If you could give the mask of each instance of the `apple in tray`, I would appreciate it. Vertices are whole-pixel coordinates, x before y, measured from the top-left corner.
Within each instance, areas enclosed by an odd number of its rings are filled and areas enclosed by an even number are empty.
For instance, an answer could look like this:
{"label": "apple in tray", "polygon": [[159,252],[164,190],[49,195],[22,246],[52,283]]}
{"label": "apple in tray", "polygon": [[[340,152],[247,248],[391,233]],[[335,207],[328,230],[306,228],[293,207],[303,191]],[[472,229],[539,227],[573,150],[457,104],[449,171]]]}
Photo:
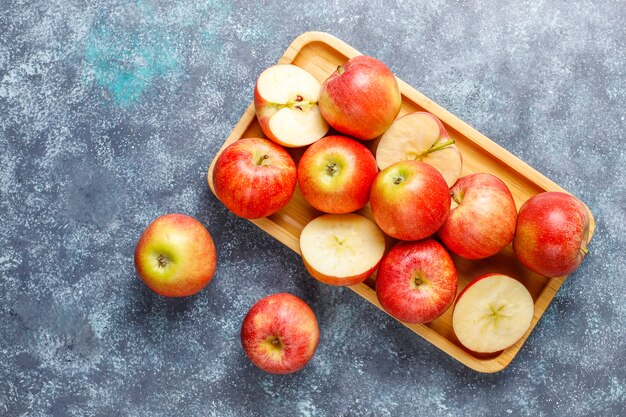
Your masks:
{"label": "apple in tray", "polygon": [[462,163],[461,153],[453,140],[449,135],[440,120],[432,114],[427,112],[415,112],[403,116],[397,119],[382,136],[376,151],[376,159],[378,167],[382,170],[399,161],[406,160],[416,160],[424,162],[436,168],[443,176],[450,188],[461,175]]}
{"label": "apple in tray", "polygon": [[265,217],[279,210],[289,202],[294,192],[297,180],[296,165],[291,157],[284,148],[266,139],[258,138],[245,138],[237,141],[228,146],[220,155],[215,164],[212,178],[215,192],[220,201],[232,212],[241,217],[251,219]]}
{"label": "apple in tray", "polygon": [[370,197],[370,205],[375,221],[384,232],[397,239],[404,240],[419,240],[434,234],[444,222],[449,212],[451,200],[448,187],[441,173],[431,166],[423,162],[411,160],[404,160],[396,163],[379,172],[372,185]]}
{"label": "apple in tray", "polygon": [[563,276],[571,273],[577,269],[588,252],[587,245],[589,238],[590,217],[587,207],[578,199],[568,194],[560,192],[545,192],[532,197],[522,205],[518,216],[517,227],[513,243],[514,252],[518,260],[528,268],[540,274],[551,277]]}
{"label": "apple in tray", "polygon": [[467,259],[482,259],[496,254],[513,240],[516,226],[517,212],[514,200],[509,189],[503,181],[493,175],[485,173],[480,173],[461,177],[450,190],[452,198],[457,207],[452,208],[445,222],[438,232],[438,236],[447,248],[453,252]]}
{"label": "apple in tray", "polygon": [[277,374],[286,374],[295,372],[301,369],[310,361],[314,354],[318,344],[320,334],[317,320],[313,311],[303,300],[289,293],[278,293],[265,297],[254,304],[244,318],[241,329],[241,341],[245,353],[254,365],[267,372]]}
{"label": "apple in tray", "polygon": [[373,274],[381,260],[385,250],[385,239],[384,235],[374,222],[363,216],[356,214],[327,214],[318,217],[308,223],[303,229],[300,236],[300,249],[304,265],[312,276],[322,282],[333,285],[345,286],[358,284]]}
{"label": "apple in tray", "polygon": [[453,314],[453,329],[458,339],[466,348],[479,353],[491,353],[500,351],[513,345],[523,336],[530,327],[534,312],[534,305],[532,297],[523,284],[511,277],[499,274],[489,274],[475,279],[467,285],[457,298]]}
{"label": "apple in tray", "polygon": [[149,288],[158,294],[169,297],[181,297],[193,295],[203,289],[213,278],[216,268],[216,250],[210,233],[200,222],[189,216],[181,214],[168,214],[156,218],[143,232],[136,246],[134,254],[134,261],[138,275]]}
{"label": "apple in tray", "polygon": [[378,269],[376,281],[376,293],[381,306],[392,316],[402,321],[410,323],[423,323],[432,321],[445,312],[453,303],[457,289],[457,271],[450,256],[440,243],[432,239],[425,239],[420,241],[406,242],[398,242],[383,259]]}
{"label": "apple in tray", "polygon": [[322,85],[319,102],[319,108],[325,120],[337,131],[361,140],[370,140],[382,134],[391,124],[400,111],[402,102],[401,95],[396,78],[389,68],[382,62],[372,57],[363,55],[352,58],[348,61],[327,78]]}
{"label": "apple in tray", "polygon": [[254,96],[255,110],[260,126],[267,137],[279,144],[286,147],[299,147],[308,145],[323,137],[329,130],[328,124],[321,115],[318,105],[321,85],[316,78],[305,70],[297,66],[289,64],[280,64],[269,67],[260,74],[255,87]]}
{"label": "apple in tray", "polygon": [[300,159],[297,170],[299,187],[305,199],[316,209],[328,213],[348,213],[358,210],[368,203],[371,185],[378,172],[375,159],[371,152],[363,144],[344,136],[328,136],[309,146]]}

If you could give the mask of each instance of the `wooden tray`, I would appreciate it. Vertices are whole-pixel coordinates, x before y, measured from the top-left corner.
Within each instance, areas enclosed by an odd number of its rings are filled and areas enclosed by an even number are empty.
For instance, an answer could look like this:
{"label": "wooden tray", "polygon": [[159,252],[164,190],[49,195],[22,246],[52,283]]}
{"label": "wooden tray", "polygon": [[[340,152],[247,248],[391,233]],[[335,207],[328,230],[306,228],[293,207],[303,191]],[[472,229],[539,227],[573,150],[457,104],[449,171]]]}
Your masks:
{"label": "wooden tray", "polygon": [[[452,308],[433,322],[426,324],[403,324],[439,348],[469,367],[477,371],[490,373],[502,370],[511,362],[546,309],[566,277],[548,278],[531,272],[517,263],[510,245],[497,255],[481,261],[468,261],[453,255],[459,278],[459,292],[475,277],[492,272],[500,272],[516,278],[525,285],[532,295],[535,306],[534,316],[529,331],[514,345],[496,354],[482,355],[465,349],[459,342],[452,329]],[[433,113],[442,121],[450,135],[455,138],[463,157],[462,175],[478,172],[487,172],[496,175],[506,183],[512,192],[517,208],[533,195],[545,191],[564,191],[562,188],[398,78],[403,100],[399,117],[409,112],[426,111]],[[295,39],[278,62],[294,64],[307,70],[322,83],[341,64],[360,53],[342,41],[328,34],[320,32],[306,32]],[[320,214],[305,201],[300,191],[297,187],[290,204],[269,217],[250,221],[299,254],[299,238],[302,228],[311,220]],[[212,175],[214,164],[223,149],[240,138],[253,137],[265,137],[255,117],[254,107],[251,103],[213,160],[208,173],[209,186],[213,192]],[[365,282],[349,288],[382,310],[374,290],[375,276]],[[304,149],[290,149],[289,151],[297,163]],[[359,212],[372,219],[369,205]],[[378,141],[365,142],[374,152]],[[590,239],[596,226],[591,216]]]}

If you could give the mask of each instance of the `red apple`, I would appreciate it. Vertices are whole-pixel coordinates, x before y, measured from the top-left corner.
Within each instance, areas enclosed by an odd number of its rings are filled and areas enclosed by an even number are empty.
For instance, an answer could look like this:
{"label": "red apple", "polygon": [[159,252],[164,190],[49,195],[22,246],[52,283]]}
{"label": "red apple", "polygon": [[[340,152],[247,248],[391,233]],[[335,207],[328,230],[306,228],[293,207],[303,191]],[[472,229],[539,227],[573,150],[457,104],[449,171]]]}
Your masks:
{"label": "red apple", "polygon": [[518,260],[528,268],[540,274],[551,277],[563,276],[571,273],[578,268],[584,257],[588,253],[587,246],[589,235],[590,217],[586,206],[579,200],[571,195],[559,192],[544,192],[531,198],[522,205],[517,220],[517,227],[513,243],[513,249]]}
{"label": "red apple", "polygon": [[254,365],[267,372],[277,374],[286,374],[295,372],[303,368],[314,355],[319,339],[319,330],[316,316],[310,307],[301,299],[288,293],[278,293],[266,297],[258,301],[248,312],[243,321],[241,329],[241,339],[244,352]]}
{"label": "red apple", "polygon": [[491,353],[500,351],[516,343],[526,332],[531,324],[534,312],[534,303],[532,297],[523,284],[513,278],[500,274],[488,274],[475,279],[467,285],[457,298],[453,314],[453,328],[458,340],[467,348],[478,353]]}
{"label": "red apple", "polygon": [[358,56],[349,60],[326,79],[322,86],[319,102],[319,108],[323,117],[334,128],[338,131],[361,140],[370,140],[382,134],[391,124],[399,112],[402,103],[400,91],[395,76],[385,64],[375,58],[367,56]]}
{"label": "red apple", "polygon": [[328,132],[329,126],[320,113],[317,102],[319,98],[321,85],[315,77],[302,68],[295,65],[280,64],[269,67],[259,77],[255,87],[254,98],[255,109],[261,128],[267,137],[283,146],[290,147],[298,147],[307,145],[316,141],[321,138]]}
{"label": "red apple", "polygon": [[418,242],[400,242],[395,245],[382,260],[378,270],[376,282],[376,291],[379,302],[386,311],[399,320],[410,323],[424,323],[434,320],[446,311],[454,300],[457,288],[457,274],[456,269],[450,256],[441,244],[431,239],[426,239]]}
{"label": "red apple", "polygon": [[300,236],[300,250],[305,266],[312,276],[322,282],[332,285],[354,285],[363,281],[373,274],[381,260],[385,250],[385,236],[374,222],[361,215],[350,213],[348,214],[328,214],[320,216],[309,222],[303,229]]}
{"label": "red apple", "polygon": [[419,240],[434,234],[444,222],[450,207],[450,196],[448,187],[441,173],[431,166],[425,163],[417,161],[401,161],[385,169],[378,174],[371,188],[370,204],[375,221],[384,232],[393,237],[402,240]]}
{"label": "red apple", "polygon": [[237,141],[227,147],[221,154],[215,164],[213,174],[213,182],[216,195],[229,210],[241,217],[251,219],[265,217],[279,210],[289,202],[294,192],[297,178],[295,163],[285,149],[267,139],[257,138],[245,138]]}
{"label": "red apple", "polygon": [[182,297],[192,295],[203,289],[213,278],[216,268],[216,251],[211,235],[203,225],[192,217],[181,214],[168,214],[157,218],[145,230],[138,241],[134,254],[134,261],[138,275],[149,288],[158,294],[169,297]]}
{"label": "red apple", "polygon": [[298,165],[298,183],[305,198],[315,209],[328,213],[349,213],[359,209],[366,205],[368,201],[371,185],[378,171],[373,154],[362,144],[352,139],[342,136],[328,136],[311,145],[303,154]]}
{"label": "red apple", "polygon": [[477,173],[460,178],[451,189],[452,198],[458,206],[450,210],[447,219],[438,232],[438,236],[449,250],[467,259],[482,259],[496,254],[513,240],[516,225],[517,213],[515,203],[510,191],[504,182],[493,175],[485,173]]}

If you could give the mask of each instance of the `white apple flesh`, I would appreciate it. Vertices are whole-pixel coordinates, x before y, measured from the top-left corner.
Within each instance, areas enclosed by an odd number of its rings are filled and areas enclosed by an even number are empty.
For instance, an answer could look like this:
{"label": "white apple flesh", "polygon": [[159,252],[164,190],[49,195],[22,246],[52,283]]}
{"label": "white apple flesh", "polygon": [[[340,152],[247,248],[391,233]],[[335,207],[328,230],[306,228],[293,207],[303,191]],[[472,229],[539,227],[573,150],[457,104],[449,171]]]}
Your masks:
{"label": "white apple flesh", "polygon": [[462,163],[461,154],[453,139],[449,136],[443,125],[436,116],[426,112],[413,112],[397,119],[382,136],[376,152],[376,160],[379,168],[383,170],[394,163],[405,160],[418,160],[435,167],[443,176],[450,188],[461,175]]}
{"label": "white apple flesh", "polygon": [[531,323],[534,312],[534,305],[532,297],[523,284],[513,278],[498,274],[490,274],[478,278],[468,284],[458,297],[453,314],[453,328],[458,340],[467,348],[478,353],[491,353],[500,351],[513,345],[525,334]]}
{"label": "white apple flesh", "polygon": [[363,216],[355,214],[327,214],[316,218],[307,224],[301,232],[300,241],[300,249],[304,264],[312,276],[322,282],[332,285],[354,285],[365,280],[375,271],[383,256],[385,249],[385,238],[383,233],[374,222]]}
{"label": "white apple flesh", "polygon": [[267,137],[285,147],[299,147],[308,145],[323,137],[329,131],[329,126],[322,116],[317,103],[319,99],[321,85],[314,76],[298,66],[282,64],[270,67],[261,73],[256,83],[254,99],[255,109],[261,128]]}

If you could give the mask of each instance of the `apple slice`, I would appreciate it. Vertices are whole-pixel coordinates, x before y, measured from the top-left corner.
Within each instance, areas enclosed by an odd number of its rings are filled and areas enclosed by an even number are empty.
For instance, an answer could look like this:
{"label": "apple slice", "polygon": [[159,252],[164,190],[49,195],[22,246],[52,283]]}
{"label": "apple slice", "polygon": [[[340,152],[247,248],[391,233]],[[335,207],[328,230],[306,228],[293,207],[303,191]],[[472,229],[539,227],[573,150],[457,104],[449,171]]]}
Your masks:
{"label": "apple slice", "polygon": [[329,126],[320,113],[317,103],[319,99],[321,85],[316,78],[305,70],[295,65],[283,64],[270,67],[261,73],[256,84],[254,96],[255,111],[261,127],[267,137],[285,147],[299,147],[308,145],[323,137],[329,131]]}
{"label": "apple slice", "polygon": [[472,280],[458,296],[453,315],[453,329],[458,339],[467,348],[478,353],[490,353],[500,351],[512,345],[520,339],[529,328],[534,314],[534,305],[532,297],[523,284],[511,277],[499,274],[489,274]]}
{"label": "apple slice", "polygon": [[356,214],[327,214],[316,218],[307,224],[302,231],[300,237],[300,249],[304,264],[311,275],[320,281],[332,285],[346,286],[354,285],[363,281],[375,271],[383,256],[385,249],[385,236],[375,223],[363,216]]}
{"label": "apple slice", "polygon": [[413,112],[397,119],[382,136],[376,152],[376,159],[378,167],[382,170],[395,163],[404,160],[418,160],[426,163],[436,168],[443,176],[450,188],[461,175],[462,161],[461,154],[454,141],[448,134],[440,120],[431,113],[423,112]]}

